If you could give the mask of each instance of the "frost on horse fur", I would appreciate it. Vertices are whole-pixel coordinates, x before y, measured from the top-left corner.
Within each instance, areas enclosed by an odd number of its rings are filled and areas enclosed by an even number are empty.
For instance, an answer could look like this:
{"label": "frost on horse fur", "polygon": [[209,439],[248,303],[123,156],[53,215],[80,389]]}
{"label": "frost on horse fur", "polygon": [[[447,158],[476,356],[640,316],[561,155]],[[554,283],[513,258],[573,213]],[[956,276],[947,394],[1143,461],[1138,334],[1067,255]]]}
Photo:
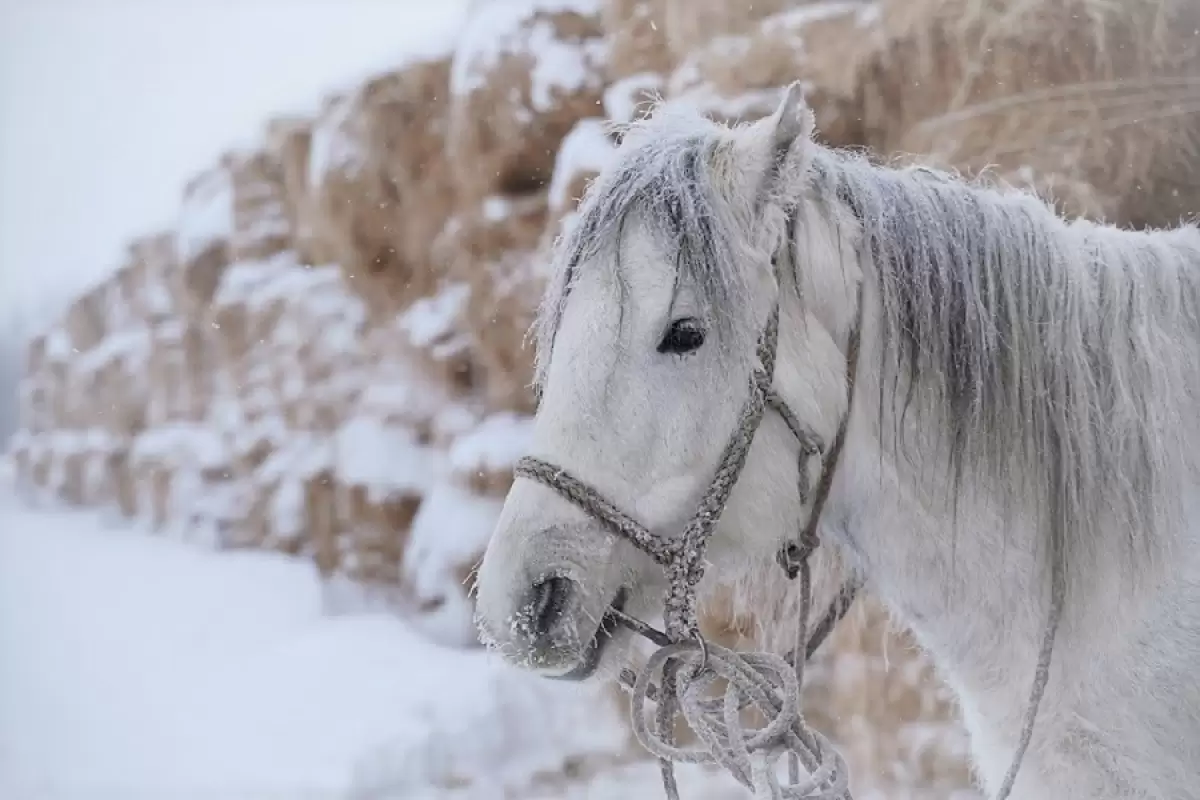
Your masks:
{"label": "frost on horse fur", "polygon": [[[1200,743],[1200,507],[1196,499],[1200,453],[1200,232],[1193,226],[1141,233],[1061,218],[1037,198],[922,168],[892,169],[811,142],[811,112],[784,104],[773,117],[732,130],[681,111],[664,111],[628,129],[616,159],[588,191],[577,226],[558,248],[558,269],[537,322],[539,408],[531,453],[571,470],[660,535],[673,536],[706,485],[744,397],[757,334],[776,299],[782,311],[775,387],[806,424],[827,440],[845,412],[846,347],[862,285],[862,351],[846,445],[821,523],[821,537],[914,632],[959,697],[982,784],[995,791],[1016,745],[1049,604],[1051,564],[1063,566],[1069,588],[1046,693],[1013,796],[1029,798],[1196,798]],[[516,662],[558,675],[594,656],[609,671],[628,649],[627,636],[596,635],[601,614],[620,595],[636,613],[653,613],[661,587],[653,564],[546,489],[519,480],[511,490],[479,574],[479,617],[484,634]],[[808,519],[795,494],[797,457],[779,422],[765,421],[710,544],[711,582],[741,581],[743,601],[760,612],[779,580],[771,557]],[[703,332],[687,353],[664,349],[665,336],[682,323]]]}

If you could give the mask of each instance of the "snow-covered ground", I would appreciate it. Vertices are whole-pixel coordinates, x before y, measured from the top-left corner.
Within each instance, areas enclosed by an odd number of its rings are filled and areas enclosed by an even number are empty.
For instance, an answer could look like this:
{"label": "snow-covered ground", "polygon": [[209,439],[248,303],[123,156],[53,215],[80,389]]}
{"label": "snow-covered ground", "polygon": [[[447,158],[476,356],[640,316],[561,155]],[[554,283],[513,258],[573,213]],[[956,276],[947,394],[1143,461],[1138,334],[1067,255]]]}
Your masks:
{"label": "snow-covered ground", "polygon": [[[593,688],[557,684],[517,672],[482,650],[466,651],[433,645],[398,619],[380,614],[326,614],[319,582],[308,563],[265,553],[219,553],[112,525],[91,512],[35,510],[22,505],[0,473],[0,798],[7,800],[342,800],[513,798],[661,798],[656,764],[632,758],[613,702]],[[680,783],[686,797],[704,800],[746,797],[723,776],[683,769]]]}

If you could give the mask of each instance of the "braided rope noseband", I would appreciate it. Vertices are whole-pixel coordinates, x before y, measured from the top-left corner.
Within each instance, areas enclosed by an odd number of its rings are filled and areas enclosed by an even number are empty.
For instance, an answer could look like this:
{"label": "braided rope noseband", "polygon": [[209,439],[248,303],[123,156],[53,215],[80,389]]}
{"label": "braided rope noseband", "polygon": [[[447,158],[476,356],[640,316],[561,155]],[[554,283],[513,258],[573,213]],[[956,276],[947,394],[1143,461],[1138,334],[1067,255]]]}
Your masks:
{"label": "braided rope noseband", "polygon": [[[620,674],[621,683],[632,691],[631,716],[635,736],[645,748],[659,759],[667,800],[680,800],[672,763],[719,763],[753,793],[776,800],[851,800],[845,761],[825,736],[807,726],[799,707],[804,667],[853,602],[861,586],[856,576],[846,581],[810,635],[807,630],[812,597],[809,557],[819,545],[817,529],[841,454],[854,399],[863,309],[861,283],[858,288],[856,318],[850,333],[847,356],[847,407],[827,452],[818,435],[805,428],[772,386],[778,342],[779,305],[774,306],[758,348],[759,365],[750,377],[750,393],[712,481],[679,540],[658,538],[587,484],[544,460],[526,456],[518,461],[514,473],[551,488],[642,550],[663,569],[669,584],[664,603],[665,633],[612,608],[609,612],[617,622],[659,646],[638,675],[626,667]],[[782,548],[776,559],[791,579],[801,578],[801,609],[796,648],[786,658],[767,652],[741,654],[702,639],[696,608],[696,588],[704,574],[706,546],[745,463],[754,435],[768,407],[780,415],[800,446],[798,488],[802,503],[809,502],[807,459],[822,454],[824,462],[808,520],[796,541]],[[1048,674],[1052,646],[1063,603],[1063,576],[1056,566],[1052,590],[1050,618],[1041,649],[1033,689],[1015,757],[996,797],[1007,799],[1029,742]],[[704,747],[689,750],[675,745],[673,730],[678,710]],[[768,720],[762,728],[748,732],[739,716],[752,705]],[[789,755],[788,784],[780,784],[774,766],[783,752]],[[706,691],[722,678],[726,683],[723,697],[706,696]],[[647,699],[657,704],[655,718],[651,721],[645,709]],[[800,765],[810,774],[801,782]],[[662,674],[657,686],[651,682],[655,674]]]}

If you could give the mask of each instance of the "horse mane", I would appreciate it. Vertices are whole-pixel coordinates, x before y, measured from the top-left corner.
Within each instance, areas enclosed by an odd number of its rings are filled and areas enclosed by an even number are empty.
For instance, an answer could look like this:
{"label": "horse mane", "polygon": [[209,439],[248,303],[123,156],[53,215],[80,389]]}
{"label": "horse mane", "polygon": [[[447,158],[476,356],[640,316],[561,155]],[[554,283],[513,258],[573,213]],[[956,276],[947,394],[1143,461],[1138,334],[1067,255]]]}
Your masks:
{"label": "horse mane", "polygon": [[1196,357],[1200,354],[1200,233],[1192,224],[1166,231],[1131,231],[1083,220],[1067,221],[1031,193],[975,182],[924,167],[892,168],[872,164],[865,156],[814,146],[813,164],[807,175],[809,196],[848,204],[860,228],[862,254],[873,267],[883,311],[881,410],[885,384],[905,389],[894,406],[897,434],[906,411],[929,418],[953,469],[952,492],[961,486],[964,468],[991,487],[1007,487],[1005,500],[1041,498],[1062,557],[1084,557],[1100,543],[1095,530],[1123,528],[1132,555],[1151,555],[1158,527],[1176,522],[1181,512],[1179,490],[1187,466],[1178,436],[1197,391]]}
{"label": "horse mane", "polygon": [[[1155,529],[1181,517],[1179,487],[1189,464],[1178,434],[1200,389],[1200,232],[1193,224],[1166,231],[1130,231],[1082,220],[1068,222],[1031,193],[966,180],[926,167],[894,168],[873,163],[862,155],[805,142],[811,162],[786,194],[796,205],[795,225],[818,213],[825,224],[857,226],[851,236],[883,302],[879,409],[891,408],[897,448],[906,420],[925,419],[938,434],[952,472],[948,492],[968,483],[1000,488],[1027,508],[1031,498],[1044,502],[1057,558],[1086,557],[1100,546],[1095,529],[1122,527],[1133,554],[1150,555]],[[614,163],[591,184],[573,229],[555,247],[556,272],[537,316],[537,386],[541,381],[571,286],[583,261],[616,264],[624,223],[635,213],[697,287],[701,302],[738,348],[757,335],[751,320],[746,264],[775,250],[783,233],[770,228],[754,243],[736,223],[747,210],[723,196],[711,168],[724,129],[698,115],[667,108],[629,126]],[[814,268],[813,253],[793,268]]]}

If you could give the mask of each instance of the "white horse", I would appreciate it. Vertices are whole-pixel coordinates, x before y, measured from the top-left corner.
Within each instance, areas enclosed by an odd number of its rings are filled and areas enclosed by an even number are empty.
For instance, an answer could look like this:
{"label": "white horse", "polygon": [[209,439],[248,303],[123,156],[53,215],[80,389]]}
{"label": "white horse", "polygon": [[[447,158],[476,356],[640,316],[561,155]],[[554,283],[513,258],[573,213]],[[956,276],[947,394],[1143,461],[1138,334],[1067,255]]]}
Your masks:
{"label": "white horse", "polygon": [[[616,162],[595,180],[581,207],[579,223],[558,247],[559,268],[537,320],[539,405],[531,452],[584,480],[660,537],[676,537],[709,483],[746,398],[758,337],[777,302],[781,319],[774,386],[801,420],[828,442],[851,406],[844,449],[820,521],[820,535],[915,634],[959,699],[981,783],[994,793],[1016,748],[1051,601],[1051,566],[1066,578],[1066,599],[1045,694],[1013,796],[1031,800],[1200,799],[1200,503],[1200,231],[1193,225],[1146,233],[1061,218],[1033,195],[977,185],[923,168],[889,169],[812,142],[812,114],[793,86],[773,116],[731,129],[688,113],[663,110],[626,131]],[[510,660],[552,675],[580,678],[621,665],[632,634],[599,629],[600,618],[619,596],[630,614],[655,614],[664,584],[660,569],[645,554],[542,484],[515,481],[478,574],[478,616],[482,634]],[[775,554],[807,520],[810,509],[797,497],[797,445],[778,416],[766,416],[710,543],[705,584],[773,582]],[[862,302],[854,405],[847,404],[847,348]]]}

